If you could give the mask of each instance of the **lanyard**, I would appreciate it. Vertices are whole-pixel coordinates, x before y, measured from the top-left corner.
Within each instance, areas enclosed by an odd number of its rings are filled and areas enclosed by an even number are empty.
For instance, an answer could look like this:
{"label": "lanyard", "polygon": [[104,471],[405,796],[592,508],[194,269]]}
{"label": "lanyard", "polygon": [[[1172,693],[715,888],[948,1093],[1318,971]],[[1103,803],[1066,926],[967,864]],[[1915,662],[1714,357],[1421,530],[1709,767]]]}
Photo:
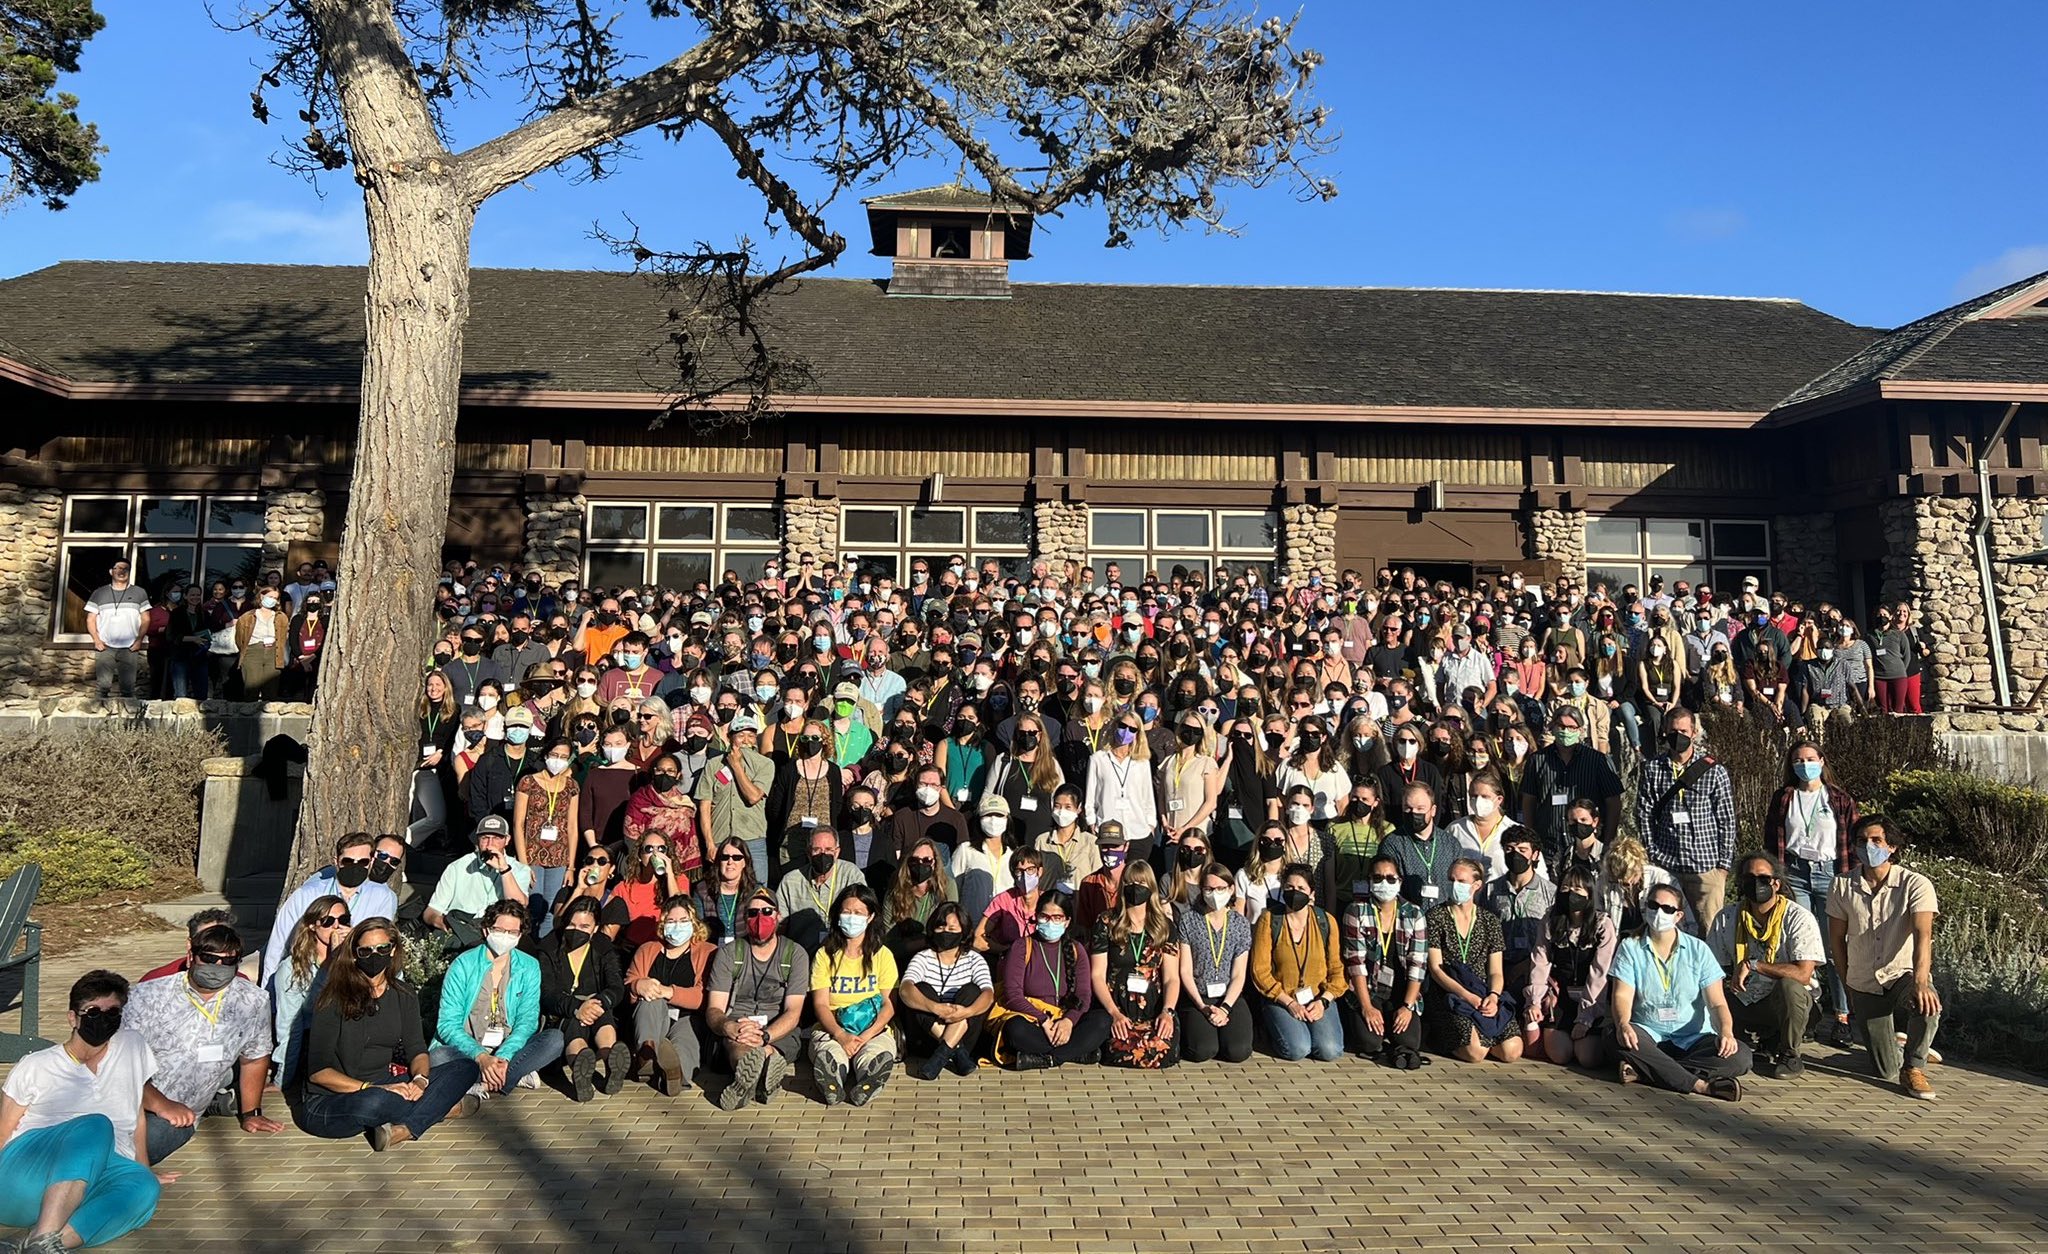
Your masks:
{"label": "lanyard", "polygon": [[1675,962],[1677,954],[1676,948],[1674,948],[1672,963],[1666,963],[1663,959],[1659,958],[1650,942],[1646,939],[1642,942],[1648,951],[1657,970],[1664,990],[1667,996],[1671,993],[1673,984],[1672,973],[1672,966]]}
{"label": "lanyard", "polygon": [[1394,911],[1394,920],[1390,923],[1382,923],[1376,911],[1373,917],[1373,923],[1380,947],[1382,964],[1390,962],[1392,946],[1398,929],[1399,909],[1397,904],[1392,907]]}
{"label": "lanyard", "polygon": [[[1051,982],[1054,995],[1053,1002],[1056,1007],[1062,1002],[1061,977],[1052,958],[1048,957],[1046,951],[1041,950],[1039,956],[1046,972]],[[1062,942],[1053,944],[1050,948],[1056,951],[1060,946]]]}
{"label": "lanyard", "polygon": [[831,894],[829,890],[831,877],[828,873],[827,880],[828,892],[821,896],[815,882],[807,882],[807,886],[820,916],[825,918],[829,924],[829,915],[831,903]]}
{"label": "lanyard", "polygon": [[554,826],[554,818],[558,802],[562,796],[563,790],[559,788],[553,791],[537,786],[546,799],[546,816],[544,822],[546,826]]}
{"label": "lanyard", "polygon": [[1133,968],[1140,966],[1145,947],[1145,934],[1141,931],[1132,937],[1130,943]]}
{"label": "lanyard", "polygon": [[727,936],[734,935],[739,900],[736,892],[731,894],[719,892],[716,897],[715,905]]}
{"label": "lanyard", "polygon": [[1461,932],[1458,930],[1455,914],[1452,918],[1453,931],[1459,941],[1459,956],[1461,964],[1469,965],[1469,953],[1473,934],[1476,930],[1478,916],[1475,910],[1472,925]]}
{"label": "lanyard", "polygon": [[1212,966],[1219,974],[1223,974],[1224,956],[1227,949],[1228,917],[1226,917],[1223,927],[1210,930],[1210,951],[1212,958]]}
{"label": "lanyard", "polygon": [[189,1004],[195,1009],[212,1025],[216,1028],[220,1027],[221,1017],[225,1008],[225,997],[217,996],[211,1005],[206,1001],[192,995],[188,983],[186,995]]}

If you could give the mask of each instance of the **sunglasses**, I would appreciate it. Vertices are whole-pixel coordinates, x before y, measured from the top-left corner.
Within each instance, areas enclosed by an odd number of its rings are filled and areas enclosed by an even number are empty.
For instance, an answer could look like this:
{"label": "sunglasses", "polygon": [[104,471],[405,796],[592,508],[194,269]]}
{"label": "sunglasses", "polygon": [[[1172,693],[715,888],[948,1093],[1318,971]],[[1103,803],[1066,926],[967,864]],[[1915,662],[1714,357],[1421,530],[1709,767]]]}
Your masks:
{"label": "sunglasses", "polygon": [[239,953],[194,953],[193,962],[197,964],[219,966],[234,966],[239,964],[243,955]]}
{"label": "sunglasses", "polygon": [[1648,912],[1656,912],[1674,916],[1681,913],[1681,907],[1660,903],[1653,902],[1645,905],[1644,910]]}
{"label": "sunglasses", "polygon": [[748,907],[744,912],[744,916],[749,918],[766,917],[773,917],[777,912],[776,908],[771,906]]}
{"label": "sunglasses", "polygon": [[1290,708],[1297,709],[1307,709],[1312,708],[1312,702],[1305,701],[1296,701],[1290,703]]}
{"label": "sunglasses", "polygon": [[388,941],[377,945],[359,946],[354,950],[358,957],[373,955],[392,955],[395,951],[395,943]]}
{"label": "sunglasses", "polygon": [[338,926],[347,927],[350,922],[349,916],[345,915],[322,917],[314,922],[314,926],[322,930],[329,930]]}
{"label": "sunglasses", "polygon": [[396,865],[402,861],[402,855],[393,855],[380,852],[373,855],[373,861],[392,865]]}
{"label": "sunglasses", "polygon": [[728,862],[743,863],[749,861],[749,855],[728,853],[719,855],[717,861],[723,863]]}
{"label": "sunglasses", "polygon": [[368,867],[374,859],[370,857],[354,858],[337,858],[337,865],[344,867]]}
{"label": "sunglasses", "polygon": [[1375,876],[1371,878],[1371,882],[1375,884],[1380,884],[1397,885],[1401,882],[1399,876]]}

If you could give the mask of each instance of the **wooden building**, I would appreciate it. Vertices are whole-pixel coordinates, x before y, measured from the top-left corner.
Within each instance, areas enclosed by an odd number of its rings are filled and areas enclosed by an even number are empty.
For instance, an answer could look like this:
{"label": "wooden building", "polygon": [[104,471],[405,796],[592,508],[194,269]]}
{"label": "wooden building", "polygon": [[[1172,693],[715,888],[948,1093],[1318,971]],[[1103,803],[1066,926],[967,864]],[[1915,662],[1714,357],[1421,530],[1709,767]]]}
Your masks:
{"label": "wooden building", "polygon": [[[1993,516],[1986,542],[2014,685],[2029,691],[2048,664],[2035,623],[2048,591],[2010,557],[2041,548],[2048,396],[2048,275],[2016,284],[1891,332],[1854,326],[1793,300],[1534,291],[1028,284],[1031,219],[952,186],[869,201],[874,254],[891,259],[889,278],[804,280],[770,304],[776,339],[809,363],[811,380],[769,420],[704,436],[683,421],[649,429],[669,400],[662,293],[616,272],[476,271],[448,544],[450,555],[537,563],[596,582],[694,582],[808,550],[899,575],[913,556],[959,552],[1022,567],[1038,556],[1152,569],[1260,566],[1275,573],[1405,564],[1460,580],[1509,568],[1639,582],[1656,573],[1730,586],[1747,574],[1802,597],[1843,599],[1860,619],[1877,596],[1918,595],[1941,649],[1950,700],[1996,695],[1973,523],[1985,498]],[[16,696],[65,688],[80,669],[82,599],[116,552],[132,557],[142,583],[247,572],[335,548],[350,477],[364,277],[355,267],[65,262],[0,284],[0,692]]]}

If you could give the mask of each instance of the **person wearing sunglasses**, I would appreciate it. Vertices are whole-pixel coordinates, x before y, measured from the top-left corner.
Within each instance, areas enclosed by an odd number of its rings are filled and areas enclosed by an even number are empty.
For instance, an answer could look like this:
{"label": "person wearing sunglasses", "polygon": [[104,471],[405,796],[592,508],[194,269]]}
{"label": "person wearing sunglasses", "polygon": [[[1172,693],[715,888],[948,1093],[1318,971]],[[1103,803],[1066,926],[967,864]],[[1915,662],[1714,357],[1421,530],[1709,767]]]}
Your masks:
{"label": "person wearing sunglasses", "polygon": [[361,1134],[376,1152],[423,1136],[443,1119],[462,1118],[474,1112],[479,1100],[468,1092],[481,1076],[477,1063],[461,1057],[434,1066],[422,1028],[418,993],[394,975],[404,969],[405,952],[395,926],[387,918],[368,918],[357,923],[329,960],[323,985],[315,998],[308,1027],[302,1073],[284,1078],[285,1092],[293,1098],[294,1123],[307,1134],[324,1139],[343,1139]]}
{"label": "person wearing sunglasses", "polygon": [[1642,911],[1643,928],[1618,946],[1610,979],[1615,1044],[1619,1053],[1619,1079],[1624,1086],[1646,1081],[1675,1092],[1739,1101],[1743,1093],[1739,1077],[1751,1072],[1753,1059],[1749,1047],[1738,1039],[1724,991],[1722,968],[1707,943],[1678,929],[1686,902],[1677,885],[1661,884],[1647,891]]}
{"label": "person wearing sunglasses", "polygon": [[707,1032],[723,1043],[723,1052],[734,1077],[716,1096],[720,1108],[732,1112],[755,1100],[768,1105],[788,1074],[798,1043],[796,1034],[811,985],[812,958],[800,945],[778,933],[778,911],[774,895],[764,888],[756,888],[741,909],[742,936],[738,942],[720,946],[712,962],[706,995],[705,1018]]}
{"label": "person wearing sunglasses", "polygon": [[125,1024],[142,1033],[158,1063],[143,1099],[150,1162],[159,1163],[187,1143],[196,1132],[198,1119],[224,1107],[219,1095],[232,1078],[234,1084],[237,1116],[244,1131],[267,1135],[283,1128],[263,1114],[262,1098],[274,1044],[270,999],[252,982],[236,978],[244,947],[239,932],[225,923],[215,923],[192,938],[186,971],[135,985],[125,1013]]}
{"label": "person wearing sunglasses", "polygon": [[1421,1051],[1423,998],[1428,962],[1428,918],[1420,906],[1401,898],[1402,870],[1398,859],[1385,853],[1370,857],[1340,917],[1340,949],[1350,993],[1339,1003],[1340,1018],[1356,1054],[1376,1058],[1393,1069],[1413,1070],[1427,1062]]}
{"label": "person wearing sunglasses", "polygon": [[1710,925],[1707,941],[1728,975],[1727,988],[1733,1020],[1739,1030],[1754,1034],[1764,1055],[1757,1069],[1769,1078],[1791,1079],[1805,1071],[1799,1051],[1815,1001],[1810,985],[1826,954],[1819,922],[1806,907],[1784,892],[1780,866],[1769,854],[1756,853],[1740,862],[1739,899],[1726,906]]}
{"label": "person wearing sunglasses", "polygon": [[431,1061],[437,1066],[457,1057],[473,1060],[479,1068],[484,1095],[501,1095],[519,1087],[539,1088],[538,1071],[561,1056],[564,1045],[561,1031],[540,1027],[541,968],[536,958],[519,948],[527,933],[530,916],[523,903],[507,900],[490,907],[483,913],[484,942],[458,955],[444,976]]}
{"label": "person wearing sunglasses", "polygon": [[354,918],[392,918],[397,914],[398,902],[394,890],[372,875],[380,842],[366,831],[343,834],[335,840],[333,864],[315,873],[281,902],[264,951],[261,976],[267,982],[283,960],[291,934],[314,900],[329,895],[339,896]]}
{"label": "person wearing sunglasses", "polygon": [[751,856],[743,841],[728,837],[715,847],[707,873],[694,886],[694,904],[704,938],[717,946],[727,944],[741,934],[740,909],[759,885],[754,881]]}
{"label": "person wearing sunglasses", "polygon": [[350,921],[348,906],[337,894],[319,897],[309,904],[290,932],[284,963],[265,981],[272,1005],[274,1046],[271,1059],[277,1076],[282,1077],[303,1050],[306,1002],[322,972],[333,947],[349,933]]}

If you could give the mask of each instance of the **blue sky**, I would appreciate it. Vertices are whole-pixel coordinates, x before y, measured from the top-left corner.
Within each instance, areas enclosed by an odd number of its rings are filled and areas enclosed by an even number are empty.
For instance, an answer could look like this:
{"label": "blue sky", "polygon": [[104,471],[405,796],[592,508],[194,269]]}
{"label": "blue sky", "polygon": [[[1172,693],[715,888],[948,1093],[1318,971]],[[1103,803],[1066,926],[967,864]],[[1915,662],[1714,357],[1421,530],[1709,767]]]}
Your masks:
{"label": "blue sky", "polygon": [[[1516,287],[1792,296],[1855,322],[1890,326],[2048,265],[2048,163],[2039,158],[2048,120],[2037,51],[2048,44],[2048,3],[2014,0],[1935,6],[1881,0],[1673,5],[1647,2],[1401,4],[1303,0],[1302,41],[1327,55],[1321,91],[1344,134],[1326,169],[1344,193],[1330,205],[1299,205],[1283,192],[1237,193],[1230,202],[1241,235],[1141,236],[1130,250],[1104,250],[1099,215],[1080,210],[1040,230],[1037,253],[1014,277],[1050,281]],[[249,117],[256,40],[212,28],[198,0],[101,0],[109,22],[71,83],[109,144],[104,177],[56,215],[29,204],[0,217],[0,275],[72,258],[317,262],[358,262],[366,251],[354,186],[336,177],[316,188],[274,165],[276,134]],[[500,195],[481,212],[474,251],[478,265],[561,267],[615,265],[589,231],[634,216],[650,239],[681,245],[759,231],[760,207],[712,153],[651,138],[616,178],[592,185],[551,173]],[[474,142],[518,116],[505,84],[493,99],[460,105],[458,142]],[[952,165],[900,170],[890,190],[946,180]],[[837,274],[878,275],[885,260],[849,253]],[[858,212],[841,208],[833,224],[854,239],[865,231]]]}

